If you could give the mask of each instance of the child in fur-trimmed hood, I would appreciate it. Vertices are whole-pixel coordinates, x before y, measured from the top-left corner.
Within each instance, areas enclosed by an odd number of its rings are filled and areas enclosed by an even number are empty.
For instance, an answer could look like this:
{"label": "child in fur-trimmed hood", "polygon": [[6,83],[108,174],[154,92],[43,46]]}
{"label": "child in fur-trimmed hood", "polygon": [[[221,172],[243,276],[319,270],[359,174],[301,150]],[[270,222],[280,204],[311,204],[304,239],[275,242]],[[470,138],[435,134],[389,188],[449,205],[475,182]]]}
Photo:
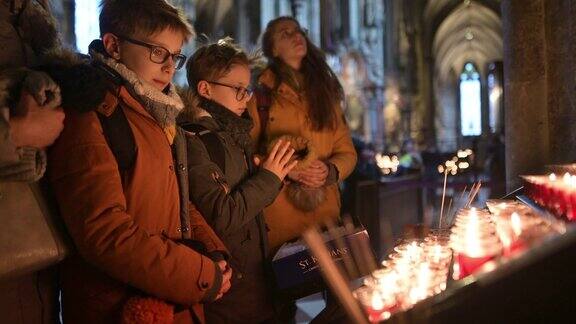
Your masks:
{"label": "child in fur-trimmed hood", "polygon": [[190,87],[186,98],[190,99],[183,114],[179,118],[179,123],[187,132],[189,188],[191,202],[196,204],[208,223],[223,240],[231,253],[230,265],[233,272],[231,289],[223,298],[206,306],[206,318],[209,323],[279,323],[277,304],[273,303],[271,275],[267,270],[268,240],[262,210],[275,199],[281,188],[284,177],[297,163],[289,161],[294,152],[289,142],[278,142],[259,166],[254,163],[250,135],[252,120],[245,110],[252,93],[250,86],[250,58],[230,39],[223,39],[216,43],[203,46],[196,51],[187,63],[187,75]]}

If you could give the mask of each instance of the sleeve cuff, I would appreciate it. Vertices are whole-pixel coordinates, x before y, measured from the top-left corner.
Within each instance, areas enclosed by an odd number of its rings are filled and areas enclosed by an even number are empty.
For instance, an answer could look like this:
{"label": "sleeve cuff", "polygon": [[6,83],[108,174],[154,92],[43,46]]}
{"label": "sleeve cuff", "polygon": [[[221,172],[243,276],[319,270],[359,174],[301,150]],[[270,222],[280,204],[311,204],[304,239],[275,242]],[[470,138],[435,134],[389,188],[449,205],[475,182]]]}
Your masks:
{"label": "sleeve cuff", "polygon": [[228,259],[228,254],[224,251],[218,250],[216,250],[209,253],[208,252],[208,257],[215,262],[222,261],[227,261]]}
{"label": "sleeve cuff", "polygon": [[338,182],[339,180],[339,172],[335,165],[333,163],[327,162],[326,163],[327,165],[329,170],[328,173],[328,175],[326,179],[326,185],[330,185]]}
{"label": "sleeve cuff", "polygon": [[214,273],[215,273],[213,282],[212,287],[208,290],[204,296],[201,301],[203,303],[210,302],[214,301],[220,290],[222,283],[223,279],[223,275],[217,263],[213,262],[215,269]]}
{"label": "sleeve cuff", "polygon": [[265,177],[267,182],[272,183],[273,183],[273,187],[279,192],[282,186],[282,181],[272,172],[266,169],[263,168],[259,170],[262,174],[264,178]]}
{"label": "sleeve cuff", "polygon": [[43,176],[46,169],[46,155],[44,151],[33,147],[21,147],[16,150],[20,158],[18,162],[6,165],[2,165],[0,168],[0,179],[4,181],[33,182],[38,181]]}

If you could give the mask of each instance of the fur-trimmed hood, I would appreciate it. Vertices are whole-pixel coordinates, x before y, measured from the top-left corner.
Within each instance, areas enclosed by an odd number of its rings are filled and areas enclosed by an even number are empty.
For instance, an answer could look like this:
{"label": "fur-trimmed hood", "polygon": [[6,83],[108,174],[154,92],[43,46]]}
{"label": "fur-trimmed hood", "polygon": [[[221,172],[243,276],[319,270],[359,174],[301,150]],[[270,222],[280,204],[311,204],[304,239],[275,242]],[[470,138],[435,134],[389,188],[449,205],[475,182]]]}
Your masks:
{"label": "fur-trimmed hood", "polygon": [[62,107],[66,109],[74,109],[83,112],[95,110],[103,101],[108,87],[108,81],[104,72],[92,64],[88,56],[75,53],[66,49],[59,49],[50,51],[41,59],[40,64],[37,68],[49,74],[60,87],[62,99]]}
{"label": "fur-trimmed hood", "polygon": [[8,69],[3,70],[0,76],[0,105],[14,105],[15,98],[19,98],[23,81],[32,70],[45,72],[50,76],[59,87],[62,100],[61,105],[65,110],[74,109],[82,112],[94,110],[103,101],[107,87],[106,77],[103,72],[91,65],[87,57],[63,48],[56,48],[48,51],[37,60],[39,64],[34,66]]}
{"label": "fur-trimmed hood", "polygon": [[187,121],[194,122],[198,120],[203,117],[211,116],[208,112],[199,106],[198,100],[192,92],[188,86],[184,88],[178,88],[177,90],[183,102],[184,108],[178,117],[178,121]]}
{"label": "fur-trimmed hood", "polygon": [[4,66],[30,66],[38,63],[39,57],[51,50],[61,47],[60,39],[55,20],[50,13],[47,1],[31,0],[0,0],[0,33],[4,50],[0,52],[0,67]]}
{"label": "fur-trimmed hood", "polygon": [[94,110],[103,99],[105,92],[105,85],[102,75],[91,66],[87,58],[63,47],[56,26],[56,22],[50,13],[48,0],[0,0],[0,32],[4,48],[0,53],[0,105],[14,105],[15,98],[19,98],[23,82],[31,70],[46,72],[59,86],[62,99],[62,105],[65,109],[72,108],[82,111]]}

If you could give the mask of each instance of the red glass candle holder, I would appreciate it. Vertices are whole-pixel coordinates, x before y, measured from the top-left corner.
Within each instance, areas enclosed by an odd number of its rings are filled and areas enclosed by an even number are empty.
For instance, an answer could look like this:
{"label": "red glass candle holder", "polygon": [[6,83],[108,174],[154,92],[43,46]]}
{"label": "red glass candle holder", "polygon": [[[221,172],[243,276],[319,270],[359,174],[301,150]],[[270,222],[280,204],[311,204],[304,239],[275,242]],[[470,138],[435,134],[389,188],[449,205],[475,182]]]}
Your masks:
{"label": "red glass candle holder", "polygon": [[466,255],[462,253],[457,253],[455,262],[458,262],[459,268],[460,269],[459,276],[457,279],[461,279],[473,274],[479,269],[486,263],[496,258],[496,255],[492,255],[479,257],[471,257]]}

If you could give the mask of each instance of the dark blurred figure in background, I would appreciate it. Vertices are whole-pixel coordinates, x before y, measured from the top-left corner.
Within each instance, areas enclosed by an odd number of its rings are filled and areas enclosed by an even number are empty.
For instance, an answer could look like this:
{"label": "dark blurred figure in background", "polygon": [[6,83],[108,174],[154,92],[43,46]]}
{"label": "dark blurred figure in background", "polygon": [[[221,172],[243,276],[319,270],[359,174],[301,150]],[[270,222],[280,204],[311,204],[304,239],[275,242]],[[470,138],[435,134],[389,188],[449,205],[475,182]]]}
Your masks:
{"label": "dark blurred figure in background", "polygon": [[352,137],[353,143],[358,159],[356,167],[352,173],[344,182],[342,186],[343,187],[342,194],[342,215],[353,213],[355,209],[356,201],[356,189],[359,182],[366,181],[378,181],[381,174],[375,159],[375,149],[371,143],[366,143],[361,139],[356,137]]}
{"label": "dark blurred figure in background", "polygon": [[399,169],[399,173],[402,174],[416,173],[420,172],[423,166],[423,162],[422,157],[420,153],[417,149],[416,145],[413,139],[406,139],[403,143],[401,152]]}
{"label": "dark blurred figure in background", "polygon": [[485,170],[489,172],[491,187],[490,198],[498,198],[504,196],[506,192],[506,182],[505,159],[505,153],[504,134],[495,134],[488,148],[487,157],[485,163]]}

